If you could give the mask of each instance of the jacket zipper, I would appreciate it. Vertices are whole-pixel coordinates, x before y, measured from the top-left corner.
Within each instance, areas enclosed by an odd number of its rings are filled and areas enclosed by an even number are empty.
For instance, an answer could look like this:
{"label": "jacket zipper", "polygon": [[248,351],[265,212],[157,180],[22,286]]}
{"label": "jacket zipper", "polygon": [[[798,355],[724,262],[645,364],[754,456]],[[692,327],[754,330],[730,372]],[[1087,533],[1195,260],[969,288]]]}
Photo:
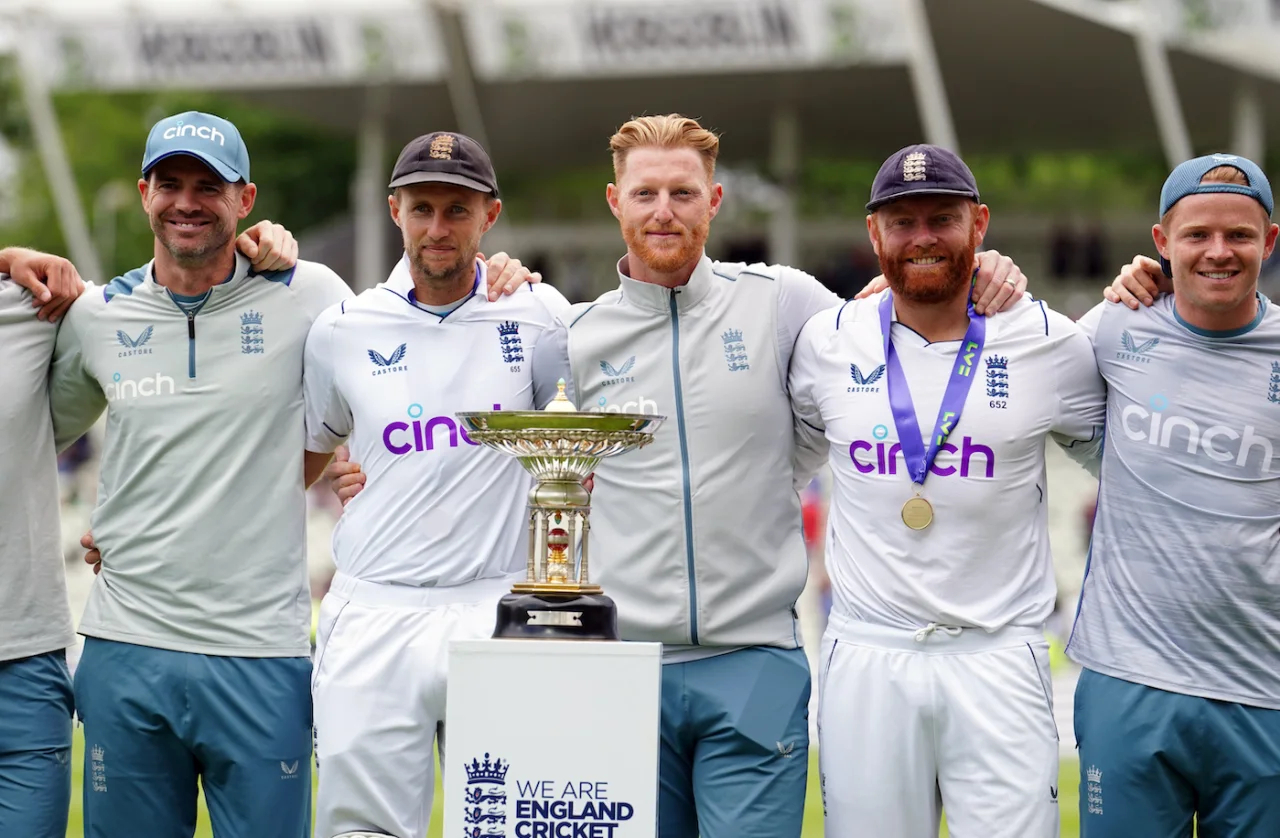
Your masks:
{"label": "jacket zipper", "polygon": [[683,499],[685,519],[686,558],[689,587],[690,629],[691,643],[698,646],[698,615],[694,549],[692,527],[693,513],[691,495],[691,480],[686,429],[683,408],[679,345],[680,336],[676,289],[671,289],[669,298],[673,336],[672,362],[677,422],[682,462],[683,482]]}
{"label": "jacket zipper", "polygon": [[185,312],[187,319],[189,343],[189,369],[188,374],[190,379],[194,379],[196,375],[195,336],[196,338],[195,325],[195,316],[193,312]]}

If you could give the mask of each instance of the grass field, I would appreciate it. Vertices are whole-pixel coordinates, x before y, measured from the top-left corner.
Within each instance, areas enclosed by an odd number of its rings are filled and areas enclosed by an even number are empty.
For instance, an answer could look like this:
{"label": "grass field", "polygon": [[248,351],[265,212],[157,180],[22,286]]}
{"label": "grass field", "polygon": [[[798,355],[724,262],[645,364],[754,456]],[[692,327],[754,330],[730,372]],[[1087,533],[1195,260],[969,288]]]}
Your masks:
{"label": "grass field", "polygon": [[[1078,838],[1078,769],[1074,760],[1066,760],[1061,763],[1059,803],[1062,817],[1061,837],[1066,838]],[[81,812],[82,796],[83,739],[77,727],[75,743],[72,797],[69,825],[67,833],[68,838],[82,838],[83,831]],[[811,758],[803,838],[821,838],[823,817],[818,781],[816,751]],[[436,804],[427,838],[441,838],[443,827],[440,789],[437,783]],[[207,812],[201,797],[196,834],[197,838],[212,838]],[[945,827],[942,834],[946,835]]]}

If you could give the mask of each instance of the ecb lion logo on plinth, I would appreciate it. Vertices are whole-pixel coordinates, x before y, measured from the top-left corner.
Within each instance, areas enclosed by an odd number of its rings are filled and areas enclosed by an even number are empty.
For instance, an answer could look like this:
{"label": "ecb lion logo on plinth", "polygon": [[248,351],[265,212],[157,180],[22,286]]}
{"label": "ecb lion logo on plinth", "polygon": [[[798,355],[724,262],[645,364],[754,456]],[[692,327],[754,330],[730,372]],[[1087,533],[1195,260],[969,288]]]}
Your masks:
{"label": "ecb lion logo on plinth", "polygon": [[464,838],[505,838],[507,793],[505,786],[509,763],[499,759],[491,759],[490,753],[485,753],[483,760],[473,759],[471,763],[464,766],[467,773],[467,787],[464,794]]}

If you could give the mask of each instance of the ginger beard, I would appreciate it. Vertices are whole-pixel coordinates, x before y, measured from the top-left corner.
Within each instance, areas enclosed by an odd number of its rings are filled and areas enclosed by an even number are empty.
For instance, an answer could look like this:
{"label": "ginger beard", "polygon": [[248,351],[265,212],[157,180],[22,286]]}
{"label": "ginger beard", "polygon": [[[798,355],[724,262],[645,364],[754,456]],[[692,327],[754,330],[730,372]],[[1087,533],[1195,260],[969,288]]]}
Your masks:
{"label": "ginger beard", "polygon": [[[941,303],[955,299],[971,283],[976,262],[976,249],[980,240],[976,224],[971,222],[969,240],[966,246],[949,249],[941,242],[925,247],[911,246],[900,252],[890,252],[885,244],[880,245],[878,257],[881,269],[894,295],[903,300],[923,304]],[[931,266],[912,264],[910,260],[942,257],[941,261]]]}
{"label": "ginger beard", "polygon": [[[667,224],[622,224],[622,234],[629,251],[637,257],[649,270],[662,274],[672,273],[698,259],[709,236],[710,215],[706,214],[690,229],[674,218]],[[651,239],[651,233],[675,234],[666,239]]]}

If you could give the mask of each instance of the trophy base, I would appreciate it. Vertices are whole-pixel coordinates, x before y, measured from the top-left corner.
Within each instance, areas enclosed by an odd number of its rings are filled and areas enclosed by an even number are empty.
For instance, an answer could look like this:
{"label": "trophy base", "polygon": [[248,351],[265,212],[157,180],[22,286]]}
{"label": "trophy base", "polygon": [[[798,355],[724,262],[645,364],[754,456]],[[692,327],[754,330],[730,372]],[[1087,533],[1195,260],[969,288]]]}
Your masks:
{"label": "trophy base", "polygon": [[512,593],[503,597],[498,604],[494,638],[517,639],[595,640],[619,641],[616,606],[612,599],[602,594],[548,593]]}

